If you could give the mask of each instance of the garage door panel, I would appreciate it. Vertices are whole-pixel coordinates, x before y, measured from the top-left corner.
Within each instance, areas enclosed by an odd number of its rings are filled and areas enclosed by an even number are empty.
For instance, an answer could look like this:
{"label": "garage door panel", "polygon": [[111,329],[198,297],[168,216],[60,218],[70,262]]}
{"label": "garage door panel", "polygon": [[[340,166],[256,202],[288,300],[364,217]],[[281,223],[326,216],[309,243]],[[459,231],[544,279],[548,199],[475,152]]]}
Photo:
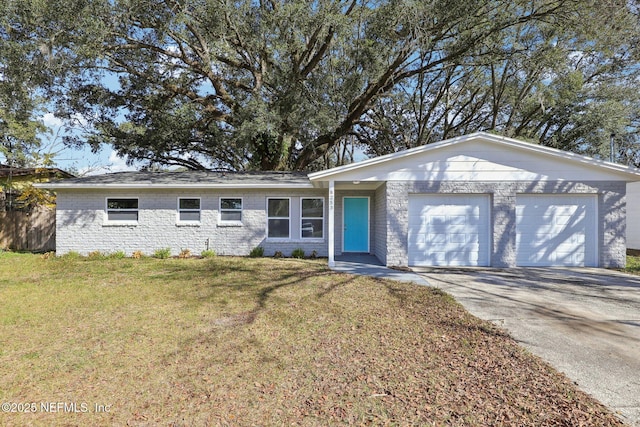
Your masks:
{"label": "garage door panel", "polygon": [[585,261],[585,254],[583,253],[578,253],[573,255],[575,260],[579,263],[583,265],[584,265]]}
{"label": "garage door panel", "polygon": [[584,219],[584,215],[580,215],[579,217],[572,215],[564,214],[560,214],[562,215],[558,215],[555,219],[555,225],[559,225],[564,226],[579,222],[583,217]]}
{"label": "garage door panel", "polygon": [[450,217],[449,224],[452,226],[457,226],[455,225],[461,226],[465,226],[467,223],[467,217],[463,215],[451,215]]}
{"label": "garage door panel", "polygon": [[446,265],[447,260],[446,259],[446,253],[444,252],[431,252],[428,258],[426,258],[430,263],[430,265],[440,266],[442,265]]}
{"label": "garage door panel", "polygon": [[517,196],[516,217],[516,239],[517,265],[524,266],[597,266],[597,254],[596,250],[597,238],[597,199],[595,195],[576,196],[558,195],[550,195],[521,195]]}
{"label": "garage door panel", "polygon": [[409,201],[409,265],[424,266],[444,266],[449,265],[462,266],[489,265],[489,198],[485,195],[411,195]]}
{"label": "garage door panel", "polygon": [[445,233],[439,233],[437,234],[426,234],[425,239],[425,243],[430,244],[446,244],[447,240],[446,235]]}
{"label": "garage door panel", "polygon": [[469,237],[469,240],[473,239],[473,236],[467,236],[469,235],[463,234],[459,234],[453,233],[450,235],[450,239],[452,243],[460,244],[464,244],[467,243],[467,238]]}

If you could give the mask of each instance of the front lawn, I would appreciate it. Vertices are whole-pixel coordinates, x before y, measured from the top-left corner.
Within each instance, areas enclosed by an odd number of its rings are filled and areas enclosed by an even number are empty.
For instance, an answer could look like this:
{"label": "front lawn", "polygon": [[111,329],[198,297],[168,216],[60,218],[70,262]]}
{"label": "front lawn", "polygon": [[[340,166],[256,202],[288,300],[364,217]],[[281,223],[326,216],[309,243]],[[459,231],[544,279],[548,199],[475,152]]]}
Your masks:
{"label": "front lawn", "polygon": [[[89,260],[0,253],[0,401],[14,403],[7,408],[18,412],[0,413],[0,425],[134,425],[194,426],[217,425],[533,425],[619,425],[617,419],[601,405],[577,389],[569,380],[516,345],[514,341],[490,324],[474,318],[448,296],[436,289],[330,272],[323,261],[242,258]],[[23,414],[25,407],[36,411]]]}

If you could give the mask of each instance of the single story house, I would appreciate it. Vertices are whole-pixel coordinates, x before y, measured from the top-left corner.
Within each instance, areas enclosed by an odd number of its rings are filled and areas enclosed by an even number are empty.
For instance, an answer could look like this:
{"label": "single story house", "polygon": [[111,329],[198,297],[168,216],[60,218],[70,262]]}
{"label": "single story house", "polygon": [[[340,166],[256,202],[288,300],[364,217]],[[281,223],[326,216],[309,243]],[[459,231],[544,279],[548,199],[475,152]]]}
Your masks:
{"label": "single story house", "polygon": [[174,255],[187,248],[196,253],[209,248],[222,255],[245,255],[260,245],[268,256],[280,251],[287,256],[296,248],[328,258],[330,266],[343,253],[371,253],[387,266],[582,266],[623,267],[626,261],[625,222],[625,196],[627,183],[640,180],[640,170],[488,133],[475,133],[314,173],[128,172],[78,178],[42,185],[57,191],[57,253],[125,250],[128,254],[138,250],[148,254],[168,246]]}

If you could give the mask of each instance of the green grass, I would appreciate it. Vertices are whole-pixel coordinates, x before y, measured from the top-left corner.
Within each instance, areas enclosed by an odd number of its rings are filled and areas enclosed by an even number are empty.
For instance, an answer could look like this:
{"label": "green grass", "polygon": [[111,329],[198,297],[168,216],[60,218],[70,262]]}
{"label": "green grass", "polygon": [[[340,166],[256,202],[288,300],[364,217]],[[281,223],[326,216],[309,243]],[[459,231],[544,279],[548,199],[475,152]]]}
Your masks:
{"label": "green grass", "polygon": [[[88,405],[89,413],[0,413],[0,425],[337,425],[346,424],[369,425],[615,425],[615,418],[561,375],[520,348],[510,338],[490,324],[472,317],[448,296],[437,289],[330,272],[322,261],[289,259],[216,257],[205,259],[122,259],[67,257],[52,258],[3,252],[0,256],[0,402],[71,402]],[[109,412],[94,413],[95,405],[108,405]]]}
{"label": "green grass", "polygon": [[632,255],[628,254],[627,256],[627,260],[626,267],[623,271],[634,274],[640,274],[640,256],[638,255]]}

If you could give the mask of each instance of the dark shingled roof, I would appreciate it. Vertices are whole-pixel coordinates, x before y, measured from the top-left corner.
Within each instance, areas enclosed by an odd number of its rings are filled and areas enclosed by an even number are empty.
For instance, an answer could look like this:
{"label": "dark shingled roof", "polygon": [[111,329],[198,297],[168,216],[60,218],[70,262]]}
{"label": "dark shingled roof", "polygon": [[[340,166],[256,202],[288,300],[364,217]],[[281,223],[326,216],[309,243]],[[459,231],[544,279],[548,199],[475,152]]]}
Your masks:
{"label": "dark shingled roof", "polygon": [[290,187],[301,187],[308,188],[312,187],[306,173],[302,172],[222,172],[200,171],[183,171],[181,172],[122,172],[68,179],[54,183],[41,184],[42,187],[51,188],[143,188],[151,187],[162,188],[192,188],[196,187],[205,188],[209,187],[216,188],[232,187],[255,188]]}
{"label": "dark shingled roof", "polygon": [[7,177],[10,175],[15,177],[20,176],[27,176],[32,175],[38,177],[48,177],[52,179],[63,178],[70,178],[75,176],[70,173],[65,171],[58,168],[21,168],[11,167],[7,165],[0,164],[0,177]]}

